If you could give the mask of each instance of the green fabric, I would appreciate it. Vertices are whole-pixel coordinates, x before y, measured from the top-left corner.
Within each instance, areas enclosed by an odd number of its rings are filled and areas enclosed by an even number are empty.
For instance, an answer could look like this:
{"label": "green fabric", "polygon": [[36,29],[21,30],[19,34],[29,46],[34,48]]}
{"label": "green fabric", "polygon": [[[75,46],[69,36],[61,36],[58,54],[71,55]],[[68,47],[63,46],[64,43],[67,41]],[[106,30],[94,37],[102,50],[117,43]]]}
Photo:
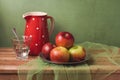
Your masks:
{"label": "green fabric", "polygon": [[[118,70],[117,68],[113,70],[105,70],[104,67],[109,67],[107,68],[111,67],[109,65],[104,63],[104,61],[101,63],[99,62],[98,64],[98,60],[101,58],[103,58],[103,60],[106,60],[110,63],[109,64],[118,66],[119,67],[120,62],[119,58],[115,58],[118,57],[120,53],[119,52],[119,48],[118,48],[114,46],[110,46],[98,43],[86,42],[78,44],[84,46],[87,52],[88,55],[89,53],[90,59],[88,62],[81,63],[83,64],[75,65],[60,65],[50,64],[42,61],[40,57],[37,58],[25,64],[19,66],[18,68],[19,80],[32,80],[33,77],[33,75],[36,80],[42,80],[46,69],[51,70],[53,70],[53,74],[54,74],[53,80],[92,80],[93,78],[99,80],[106,80],[106,78],[110,76],[110,75]],[[95,75],[91,75],[90,66],[93,66],[93,64],[96,65],[95,68],[98,69],[98,70]],[[49,70],[47,74],[50,73]],[[51,78],[50,80],[52,80]]]}
{"label": "green fabric", "polygon": [[[37,80],[42,80],[42,74],[45,69],[49,69],[48,68],[53,70],[55,75],[54,80],[78,80],[82,78],[82,80],[84,79],[85,80],[90,80],[91,78],[89,68],[87,64],[85,63],[84,63],[80,65],[74,65],[76,66],[68,65],[70,66],[62,65],[58,65],[46,63],[44,62],[38,57],[39,58],[35,58],[37,59],[31,61],[26,64],[19,66],[19,71],[18,69],[19,76],[19,80],[32,80],[32,77],[36,74],[37,74],[36,79]],[[26,69],[29,71],[24,71]],[[87,74],[87,78],[86,76]]]}
{"label": "green fabric", "polygon": [[[98,66],[95,66],[98,70],[94,76],[95,79],[100,80],[106,80],[107,76],[108,77],[118,70],[118,68],[117,68],[113,70],[109,70],[110,67],[112,67],[108,65],[110,64],[113,65],[119,66],[120,64],[118,61],[120,61],[120,60],[118,57],[116,60],[116,56],[117,58],[120,54],[119,48],[114,46],[109,46],[104,44],[96,43],[88,42],[87,42],[80,44],[80,45],[84,46],[87,51],[88,53],[89,51],[92,61],[89,65],[90,66],[92,66],[92,64],[96,65],[95,64]],[[99,57],[101,61],[101,57],[102,58],[109,62],[109,64],[108,64],[104,63],[103,61],[100,63],[97,62],[98,60]],[[104,68],[105,66],[108,67],[108,70],[105,70]]]}

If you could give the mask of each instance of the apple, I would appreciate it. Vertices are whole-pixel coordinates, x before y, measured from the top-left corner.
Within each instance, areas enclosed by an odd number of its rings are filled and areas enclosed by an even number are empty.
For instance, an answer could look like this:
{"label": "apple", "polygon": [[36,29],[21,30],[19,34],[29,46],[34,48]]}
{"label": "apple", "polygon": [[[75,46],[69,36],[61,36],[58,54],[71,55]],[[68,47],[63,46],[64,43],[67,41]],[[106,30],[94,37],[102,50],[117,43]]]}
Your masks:
{"label": "apple", "polygon": [[62,46],[68,48],[72,47],[74,43],[74,39],[73,35],[69,32],[60,32],[56,35],[55,40],[55,42],[57,46]]}
{"label": "apple", "polygon": [[53,48],[50,53],[50,60],[54,62],[68,62],[70,58],[70,55],[68,49],[64,47],[60,46]]}
{"label": "apple", "polygon": [[77,61],[77,62],[85,59],[86,55],[86,51],[85,50],[82,46],[76,45],[72,47],[69,49],[69,51],[71,59],[71,61]]}
{"label": "apple", "polygon": [[49,42],[48,42],[44,44],[41,51],[42,53],[40,54],[44,54],[43,55],[46,59],[50,59],[50,52],[53,48],[57,47],[55,45]]}

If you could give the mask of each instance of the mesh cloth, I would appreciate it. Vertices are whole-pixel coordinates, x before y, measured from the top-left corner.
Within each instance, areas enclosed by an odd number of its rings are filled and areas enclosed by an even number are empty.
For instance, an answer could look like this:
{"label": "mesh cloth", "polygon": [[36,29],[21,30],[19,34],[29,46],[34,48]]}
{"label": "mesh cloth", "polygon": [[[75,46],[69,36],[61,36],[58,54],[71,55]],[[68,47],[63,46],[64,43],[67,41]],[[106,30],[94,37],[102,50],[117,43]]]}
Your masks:
{"label": "mesh cloth", "polygon": [[[116,72],[118,71],[120,64],[120,52],[118,47],[105,45],[105,44],[96,43],[88,42],[83,42],[85,43],[81,43],[78,45],[82,45],[86,50],[90,57],[90,60],[81,64],[77,65],[59,65],[47,63],[42,61],[40,57],[35,58],[37,59],[32,60],[25,64],[19,66],[18,68],[18,72],[19,80],[109,80],[110,76]],[[117,68],[111,69],[111,68],[113,66]],[[95,70],[92,70],[93,69]],[[93,74],[94,73],[96,74]]]}

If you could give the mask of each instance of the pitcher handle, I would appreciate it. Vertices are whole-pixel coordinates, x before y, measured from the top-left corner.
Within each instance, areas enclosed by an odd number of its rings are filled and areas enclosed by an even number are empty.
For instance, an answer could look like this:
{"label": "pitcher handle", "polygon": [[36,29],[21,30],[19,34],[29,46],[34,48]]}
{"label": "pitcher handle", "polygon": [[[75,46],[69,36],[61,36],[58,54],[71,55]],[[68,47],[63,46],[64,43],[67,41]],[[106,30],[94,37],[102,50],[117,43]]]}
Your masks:
{"label": "pitcher handle", "polygon": [[47,19],[50,19],[51,23],[50,29],[49,32],[49,37],[52,33],[54,28],[54,18],[50,16],[47,16]]}

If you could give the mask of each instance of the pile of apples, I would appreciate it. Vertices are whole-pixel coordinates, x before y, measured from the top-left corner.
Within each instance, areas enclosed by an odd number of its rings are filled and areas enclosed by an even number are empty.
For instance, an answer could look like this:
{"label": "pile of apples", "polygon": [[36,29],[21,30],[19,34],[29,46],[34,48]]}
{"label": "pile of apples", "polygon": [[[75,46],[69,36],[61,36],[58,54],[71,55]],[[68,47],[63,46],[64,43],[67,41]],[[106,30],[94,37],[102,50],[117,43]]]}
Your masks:
{"label": "pile of apples", "polygon": [[74,40],[75,42],[73,35],[69,32],[60,32],[56,35],[55,40],[55,44],[53,44],[49,42],[43,45],[41,52],[42,52],[41,54],[47,59],[51,61],[58,62],[77,62],[85,59],[86,55],[86,51],[85,50],[82,46],[78,45],[74,45]]}

